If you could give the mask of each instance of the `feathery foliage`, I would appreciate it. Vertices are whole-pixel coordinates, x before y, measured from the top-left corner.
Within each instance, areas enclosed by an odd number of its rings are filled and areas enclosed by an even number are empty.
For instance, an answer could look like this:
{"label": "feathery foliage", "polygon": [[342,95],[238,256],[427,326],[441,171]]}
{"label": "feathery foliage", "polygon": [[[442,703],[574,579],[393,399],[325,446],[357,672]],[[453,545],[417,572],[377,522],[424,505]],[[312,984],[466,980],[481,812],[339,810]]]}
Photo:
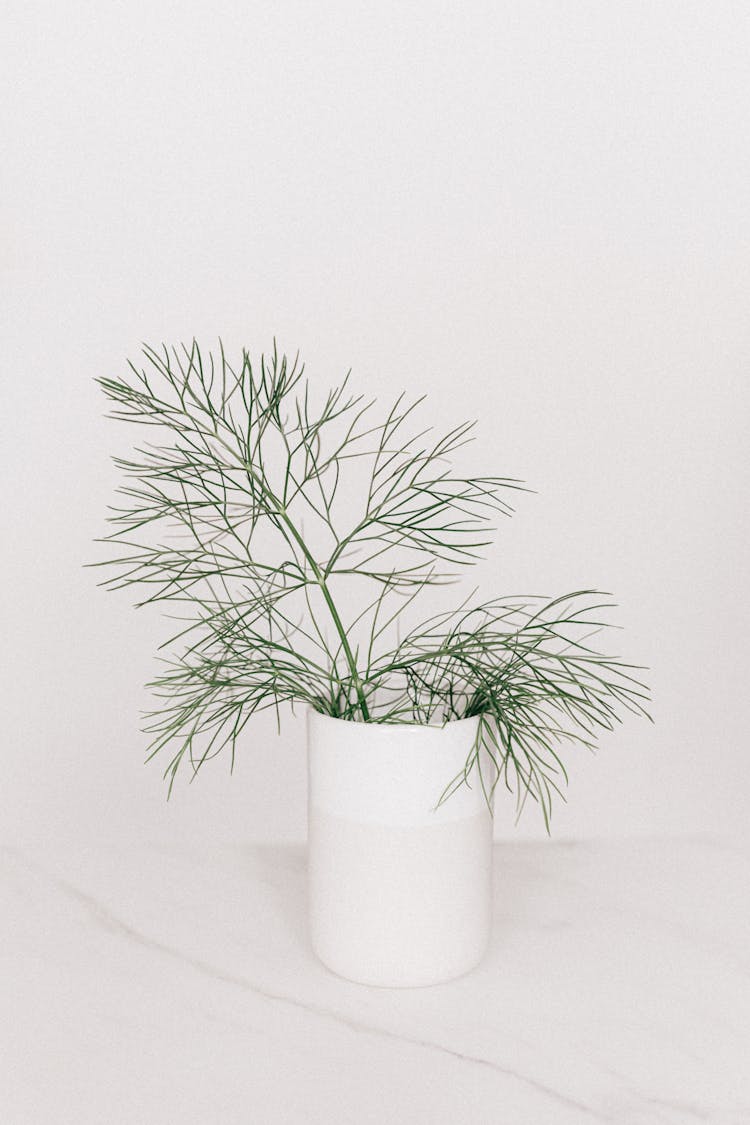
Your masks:
{"label": "feathery foliage", "polygon": [[[129,376],[97,380],[112,405],[111,417],[153,428],[128,459],[114,458],[123,475],[122,506],[110,510],[111,533],[102,541],[117,549],[104,584],[112,589],[134,586],[143,591],[138,604],[167,603],[179,610],[180,626],[163,647],[172,651],[152,685],[160,706],[148,715],[149,757],[168,749],[169,790],[183,762],[195,776],[205,762],[228,746],[233,764],[237,740],[254,712],[301,702],[346,721],[437,724],[479,714],[479,733],[464,771],[446,786],[444,800],[475,771],[489,801],[499,781],[515,794],[519,814],[529,796],[538,803],[548,826],[553,794],[568,780],[559,747],[566,741],[593,748],[598,732],[612,729],[626,711],[646,715],[647,688],[634,675],[637,668],[590,648],[590,636],[607,626],[608,603],[595,591],[579,591],[558,599],[512,598],[469,604],[401,629],[426,588],[451,583],[491,543],[495,518],[512,512],[509,500],[522,484],[511,478],[456,476],[451,458],[471,437],[472,423],[461,424],[436,439],[414,422],[421,400],[398,399],[386,416],[376,417],[373,402],[349,393],[348,377],[317,403],[300,363],[274,351],[254,366],[246,350],[233,366],[223,351],[203,354],[195,341],[187,348],[144,348],[140,365],[129,364]],[[354,593],[357,613],[343,612]]]}

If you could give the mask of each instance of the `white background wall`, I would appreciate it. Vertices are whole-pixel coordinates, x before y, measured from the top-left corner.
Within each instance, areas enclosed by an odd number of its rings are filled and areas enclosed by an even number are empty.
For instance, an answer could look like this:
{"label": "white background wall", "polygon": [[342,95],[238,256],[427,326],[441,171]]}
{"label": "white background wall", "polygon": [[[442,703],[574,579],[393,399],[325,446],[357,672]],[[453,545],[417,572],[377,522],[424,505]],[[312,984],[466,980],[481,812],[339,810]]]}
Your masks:
{"label": "white background wall", "polygon": [[[303,730],[290,722],[279,739],[264,718],[250,727],[233,779],[222,761],[166,805],[158,767],[143,765],[137,714],[164,623],[95,588],[90,562],[116,478],[107,458],[125,435],[105,420],[94,375],[119,371],[141,341],[224,338],[258,352],[273,339],[305,356],[310,374],[332,383],[351,365],[359,384],[388,400],[399,391],[428,392],[437,425],[468,415],[482,420],[476,454],[493,471],[524,477],[538,490],[504,529],[486,592],[553,592],[594,584],[617,593],[625,654],[652,665],[655,727],[634,721],[606,740],[596,761],[582,753],[573,761],[570,800],[552,824],[557,836],[745,830],[748,766],[747,456],[750,248],[750,37],[744,3],[275,3],[58,3],[3,4],[2,131],[2,674],[2,834],[12,839],[189,838],[301,838],[306,828]],[[511,810],[500,806],[498,833],[513,832]],[[541,832],[532,818],[518,832]]]}

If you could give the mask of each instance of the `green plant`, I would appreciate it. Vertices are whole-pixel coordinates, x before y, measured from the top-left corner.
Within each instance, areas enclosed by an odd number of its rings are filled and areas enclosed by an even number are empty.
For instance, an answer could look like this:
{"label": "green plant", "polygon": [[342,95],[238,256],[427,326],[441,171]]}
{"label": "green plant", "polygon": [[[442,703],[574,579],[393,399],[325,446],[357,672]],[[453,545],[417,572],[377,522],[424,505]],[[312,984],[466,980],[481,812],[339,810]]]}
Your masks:
{"label": "green plant", "polygon": [[[340,719],[371,722],[441,723],[465,716],[480,715],[478,738],[464,769],[445,789],[443,800],[475,770],[488,798],[501,779],[516,796],[519,813],[529,795],[538,802],[548,825],[552,795],[567,778],[558,745],[565,740],[593,748],[598,730],[610,730],[626,711],[645,714],[646,690],[629,665],[590,648],[590,636],[607,624],[600,615],[610,607],[596,591],[579,591],[558,599],[508,598],[461,606],[401,630],[426,588],[456,581],[457,569],[474,563],[491,540],[494,517],[512,512],[507,498],[522,487],[516,479],[454,476],[449,460],[471,437],[472,424],[462,424],[436,440],[414,427],[415,403],[400,397],[385,417],[374,419],[374,403],[348,394],[348,378],[316,405],[300,364],[274,351],[254,367],[246,350],[233,367],[220,345],[218,354],[202,353],[195,340],[189,348],[144,348],[141,366],[130,364],[128,377],[97,380],[113,405],[111,416],[153,428],[154,442],[144,441],[130,459],[114,458],[124,475],[124,506],[111,509],[112,532],[102,540],[119,548],[103,586],[143,588],[141,605],[164,601],[187,611],[169,642],[173,654],[151,686],[161,705],[148,715],[149,758],[171,745],[173,751],[165,770],[170,792],[180,765],[189,760],[194,777],[206,761],[228,745],[233,763],[237,739],[254,712],[300,701]],[[345,613],[355,582],[365,589],[355,594],[357,612]],[[351,486],[342,500],[344,474]]]}

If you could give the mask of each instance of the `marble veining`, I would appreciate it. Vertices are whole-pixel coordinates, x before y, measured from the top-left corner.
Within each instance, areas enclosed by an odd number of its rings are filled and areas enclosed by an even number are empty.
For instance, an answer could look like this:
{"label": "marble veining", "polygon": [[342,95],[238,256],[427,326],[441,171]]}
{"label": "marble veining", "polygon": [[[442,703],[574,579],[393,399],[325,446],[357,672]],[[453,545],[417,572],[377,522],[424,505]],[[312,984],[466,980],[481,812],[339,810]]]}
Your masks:
{"label": "marble veining", "polygon": [[573,1122],[674,1123],[704,1121],[730,1125],[750,1122],[750,1032],[748,854],[718,838],[497,845],[495,857],[495,925],[490,953],[476,972],[436,988],[400,990],[366,988],[336,978],[313,958],[306,935],[305,849],[269,845],[182,849],[154,845],[51,853],[4,848],[1,867],[4,904],[3,991],[8,1007],[0,1032],[1,1119],[13,1125],[71,1122]]}

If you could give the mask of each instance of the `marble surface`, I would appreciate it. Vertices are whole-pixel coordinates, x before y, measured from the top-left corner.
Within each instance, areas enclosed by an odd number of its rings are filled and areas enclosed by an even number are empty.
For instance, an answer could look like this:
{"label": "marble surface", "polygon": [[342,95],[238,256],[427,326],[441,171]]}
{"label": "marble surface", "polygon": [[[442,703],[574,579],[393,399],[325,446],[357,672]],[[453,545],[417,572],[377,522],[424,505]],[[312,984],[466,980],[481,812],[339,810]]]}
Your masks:
{"label": "marble surface", "polygon": [[748,853],[716,838],[588,842],[512,843],[495,847],[495,937],[480,969],[450,984],[419,990],[378,990],[338,980],[317,962],[308,945],[305,915],[305,853],[301,847],[219,846],[190,849],[143,845],[53,853],[9,848],[2,850],[3,924],[0,1119],[5,1125],[227,1123],[573,1123],[596,1122],[739,1125],[750,1122],[750,930]]}

